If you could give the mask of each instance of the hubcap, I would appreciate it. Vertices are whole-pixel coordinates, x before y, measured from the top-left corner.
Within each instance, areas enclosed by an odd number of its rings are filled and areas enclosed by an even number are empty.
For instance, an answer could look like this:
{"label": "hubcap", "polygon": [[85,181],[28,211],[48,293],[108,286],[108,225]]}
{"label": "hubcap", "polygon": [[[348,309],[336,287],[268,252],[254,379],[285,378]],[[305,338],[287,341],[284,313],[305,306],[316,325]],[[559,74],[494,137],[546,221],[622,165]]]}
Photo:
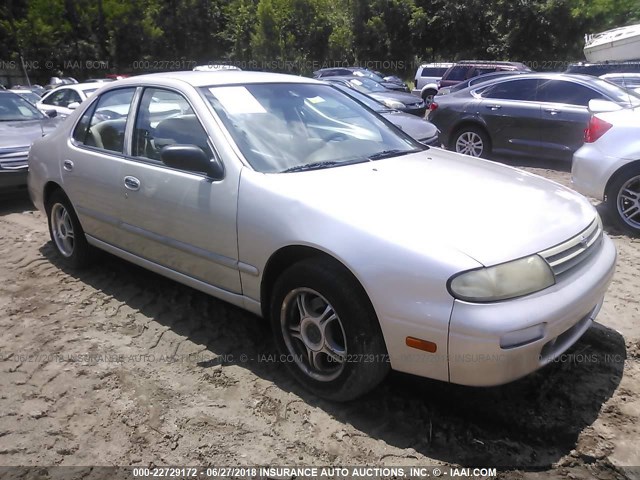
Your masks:
{"label": "hubcap", "polygon": [[468,155],[475,157],[481,157],[484,148],[482,139],[476,132],[467,131],[460,134],[456,141],[456,152]]}
{"label": "hubcap", "polygon": [[617,209],[620,216],[628,225],[635,229],[640,229],[640,175],[627,180],[618,192],[617,201]]}
{"label": "hubcap", "polygon": [[429,94],[424,97],[425,103],[427,108],[429,108],[431,104],[432,104],[434,99],[434,95],[433,94]]}
{"label": "hubcap", "polygon": [[51,214],[51,218],[53,237],[56,246],[62,255],[68,257],[72,255],[74,250],[74,233],[73,226],[68,210],[61,204],[57,203],[52,207]]}
{"label": "hubcap", "polygon": [[307,375],[316,380],[326,382],[333,380],[341,374],[345,366],[347,349],[346,338],[342,324],[332,305],[320,293],[308,288],[299,288],[291,291],[285,298],[281,310],[281,326],[283,337],[292,361]]}

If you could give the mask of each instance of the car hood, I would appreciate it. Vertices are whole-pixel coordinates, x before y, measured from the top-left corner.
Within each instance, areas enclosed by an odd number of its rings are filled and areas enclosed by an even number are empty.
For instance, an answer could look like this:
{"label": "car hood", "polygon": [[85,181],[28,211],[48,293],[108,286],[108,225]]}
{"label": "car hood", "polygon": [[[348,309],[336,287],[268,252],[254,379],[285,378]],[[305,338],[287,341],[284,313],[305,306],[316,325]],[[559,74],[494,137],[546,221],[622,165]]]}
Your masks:
{"label": "car hood", "polygon": [[421,98],[418,97],[409,93],[400,92],[394,91],[390,91],[386,92],[373,92],[368,95],[375,98],[378,100],[383,100],[388,99],[397,101],[402,103],[405,105],[411,105],[422,102]]}
{"label": "car hood", "polygon": [[24,147],[28,147],[37,139],[53,131],[59,122],[55,119],[50,119],[19,121],[14,121],[0,122],[0,148]]}
{"label": "car hood", "polygon": [[406,133],[416,140],[422,140],[434,137],[438,134],[438,129],[431,123],[417,116],[398,111],[385,111],[380,113],[392,123],[400,128]]}
{"label": "car hood", "polygon": [[309,212],[308,218],[322,217],[337,224],[348,225],[353,235],[374,236],[428,254],[429,245],[434,243],[458,250],[486,266],[493,265],[543,251],[576,235],[596,219],[595,209],[584,197],[565,187],[532,174],[499,164],[436,149],[430,149],[420,153],[372,162],[312,171],[269,175],[270,189],[289,198],[288,203],[296,210]]}

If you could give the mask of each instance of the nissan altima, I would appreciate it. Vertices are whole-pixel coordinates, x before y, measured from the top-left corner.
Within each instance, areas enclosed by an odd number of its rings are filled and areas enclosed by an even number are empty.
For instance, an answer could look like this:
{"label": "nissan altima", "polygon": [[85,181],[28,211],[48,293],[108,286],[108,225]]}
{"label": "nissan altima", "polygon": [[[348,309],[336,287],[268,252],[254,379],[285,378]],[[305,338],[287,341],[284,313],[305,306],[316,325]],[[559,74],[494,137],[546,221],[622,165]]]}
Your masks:
{"label": "nissan altima", "polygon": [[391,369],[464,385],[485,386],[507,383],[543,367],[570,347],[590,327],[601,306],[614,269],[616,253],[593,206],[579,194],[534,175],[494,163],[428,147],[416,141],[359,102],[321,81],[285,75],[221,70],[217,72],[178,72],[139,76],[106,85],[74,111],[57,131],[34,144],[29,154],[29,191],[36,206],[46,213],[53,245],[63,262],[73,269],[89,264],[94,249],[101,249],[269,319],[276,342],[292,375],[313,394],[335,400],[351,400],[376,386]]}

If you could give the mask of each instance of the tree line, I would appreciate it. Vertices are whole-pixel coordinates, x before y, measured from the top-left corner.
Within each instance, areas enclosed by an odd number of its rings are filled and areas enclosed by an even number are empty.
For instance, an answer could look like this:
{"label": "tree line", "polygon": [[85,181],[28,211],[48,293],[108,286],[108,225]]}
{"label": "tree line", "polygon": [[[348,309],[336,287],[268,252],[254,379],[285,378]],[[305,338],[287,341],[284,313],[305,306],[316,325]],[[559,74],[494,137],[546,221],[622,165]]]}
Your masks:
{"label": "tree line", "polygon": [[583,59],[584,34],[640,22],[640,4],[639,0],[5,0],[0,7],[0,67],[10,65],[21,66],[21,57],[34,78],[44,81],[55,73],[75,76],[80,79],[112,73],[140,73],[153,71],[190,69],[197,64],[226,62],[249,68],[305,74],[323,66],[357,64],[410,77],[419,61],[447,61],[463,59],[478,59],[522,61],[539,70],[562,69],[563,62]]}

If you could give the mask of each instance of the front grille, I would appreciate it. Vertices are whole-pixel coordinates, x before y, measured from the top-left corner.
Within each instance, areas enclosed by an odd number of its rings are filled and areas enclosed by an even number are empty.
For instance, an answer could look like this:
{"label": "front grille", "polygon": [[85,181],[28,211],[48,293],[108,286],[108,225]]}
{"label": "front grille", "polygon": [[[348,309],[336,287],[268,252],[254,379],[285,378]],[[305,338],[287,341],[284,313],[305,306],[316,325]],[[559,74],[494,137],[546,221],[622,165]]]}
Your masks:
{"label": "front grille", "polygon": [[0,149],[0,169],[11,170],[19,170],[27,168],[27,163],[29,147],[20,147],[22,148]]}
{"label": "front grille", "polygon": [[540,254],[548,263],[556,276],[564,274],[577,266],[585,260],[599,248],[602,242],[603,234],[602,222],[598,216],[587,228],[577,235],[569,240],[542,252]]}

